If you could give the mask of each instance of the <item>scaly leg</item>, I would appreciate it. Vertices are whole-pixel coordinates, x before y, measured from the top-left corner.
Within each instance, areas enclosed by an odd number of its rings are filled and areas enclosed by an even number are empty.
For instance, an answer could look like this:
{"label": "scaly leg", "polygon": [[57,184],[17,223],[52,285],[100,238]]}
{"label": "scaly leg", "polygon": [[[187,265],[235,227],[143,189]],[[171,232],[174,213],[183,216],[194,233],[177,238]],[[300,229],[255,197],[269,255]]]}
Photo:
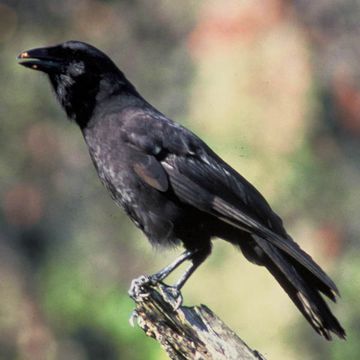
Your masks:
{"label": "scaly leg", "polygon": [[192,263],[186,270],[174,286],[167,287],[167,291],[171,297],[177,299],[174,308],[175,311],[181,306],[183,299],[180,290],[193,273],[202,263],[210,253],[211,247],[207,248],[192,250],[187,250],[183,253],[173,262],[155,274],[150,276],[141,276],[138,278],[133,280],[129,291],[129,295],[136,300],[146,297],[149,295],[144,289],[144,285],[150,284],[154,285],[164,279],[179,266],[185,261],[190,259]]}
{"label": "scaly leg", "polygon": [[185,261],[194,256],[194,254],[198,251],[191,251],[187,250],[181,254],[177,259],[167,266],[158,272],[153,275],[149,276],[150,281],[156,283],[163,280],[164,279]]}
{"label": "scaly leg", "polygon": [[180,255],[177,259],[167,266],[158,272],[153,275],[149,276],[145,276],[143,275],[133,280],[130,287],[129,292],[130,297],[137,299],[147,297],[148,293],[143,291],[142,287],[148,284],[152,284],[154,285],[160,281],[164,279],[173,271],[185,261],[192,257],[197,251],[186,250],[185,252]]}

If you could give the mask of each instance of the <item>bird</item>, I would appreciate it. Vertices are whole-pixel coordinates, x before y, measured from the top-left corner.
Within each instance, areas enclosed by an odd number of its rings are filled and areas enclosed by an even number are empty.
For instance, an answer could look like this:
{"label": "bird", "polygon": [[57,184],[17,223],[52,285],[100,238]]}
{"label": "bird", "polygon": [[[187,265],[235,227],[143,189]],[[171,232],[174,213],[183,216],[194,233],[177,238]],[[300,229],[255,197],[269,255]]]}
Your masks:
{"label": "bird", "polygon": [[58,100],[70,120],[78,125],[86,143],[93,163],[101,181],[117,204],[122,207],[133,222],[146,236],[154,246],[183,246],[184,251],[177,259],[161,270],[145,279],[156,283],[162,281],[181,264],[188,260],[189,265],[173,287],[178,293],[189,278],[211,253],[213,239],[218,237],[236,246],[250,262],[265,267],[277,281],[315,331],[329,341],[335,335],[343,340],[347,337],[345,331],[326,303],[325,297],[335,302],[340,293],[335,284],[316,262],[298,245],[286,231],[282,220],[272,209],[267,201],[256,188],[218,155],[202,140],[190,130],[170,119],[148,102],[107,55],[92,45],[80,41],[70,40],[60,44],[23,51],[18,55],[19,65],[45,73]]}

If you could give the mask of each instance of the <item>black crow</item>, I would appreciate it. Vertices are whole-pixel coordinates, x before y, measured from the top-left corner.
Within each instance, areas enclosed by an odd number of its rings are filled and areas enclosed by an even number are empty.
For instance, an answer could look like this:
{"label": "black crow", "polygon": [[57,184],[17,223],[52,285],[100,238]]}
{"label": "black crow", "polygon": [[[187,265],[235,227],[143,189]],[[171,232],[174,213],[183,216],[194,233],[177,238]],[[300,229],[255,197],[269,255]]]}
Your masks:
{"label": "black crow", "polygon": [[19,54],[20,65],[46,73],[58,99],[70,119],[78,123],[88,147],[90,155],[101,180],[117,204],[123,208],[132,220],[146,235],[152,244],[165,246],[182,244],[186,250],[176,261],[146,280],[154,282],[160,281],[187,259],[191,264],[174,287],[178,292],[189,277],[211,252],[211,238],[218,237],[239,247],[247,259],[268,269],[314,329],[329,341],[333,334],[345,339],[345,331],[332,313],[324,300],[323,295],[334,301],[339,293],[335,284],[317,264],[297,245],[286,231],[279,216],[275,214],[263,196],[243,177],[215,153],[195,134],[166,117],[143,98],[107,55],[90,45],[77,41],[69,41],[55,46],[33,49]]}

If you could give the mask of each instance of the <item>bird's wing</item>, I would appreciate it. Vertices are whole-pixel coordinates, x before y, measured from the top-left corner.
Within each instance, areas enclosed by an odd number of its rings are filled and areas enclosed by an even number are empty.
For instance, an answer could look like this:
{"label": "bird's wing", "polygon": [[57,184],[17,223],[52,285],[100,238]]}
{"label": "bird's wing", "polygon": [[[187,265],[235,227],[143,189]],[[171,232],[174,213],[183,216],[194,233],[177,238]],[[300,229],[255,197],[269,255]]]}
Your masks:
{"label": "bird's wing", "polygon": [[134,160],[132,166],[136,174],[146,183],[152,187],[160,191],[164,192],[168,190],[169,183],[168,182],[168,177],[161,164],[157,160],[154,156],[148,155],[143,155],[141,156],[137,156]]}
{"label": "bird's wing", "polygon": [[[205,162],[200,159],[194,159],[182,157],[175,157],[162,163],[169,177],[169,181],[176,194],[181,200],[205,211],[238,228],[260,237],[285,252],[305,267],[338,295],[338,290],[333,282],[317,264],[286,233],[277,217],[263,198],[247,181],[234,171],[227,169],[228,165],[222,163],[215,159]],[[281,229],[278,234],[277,229]]]}
{"label": "bird's wing", "polygon": [[[150,185],[153,181],[157,183],[159,178],[159,166],[161,166],[167,175],[169,186],[179,199],[181,201],[217,217],[233,226],[261,237],[286,253],[304,266],[338,294],[336,286],[320,267],[292,240],[283,227],[281,219],[272,211],[269,205],[260,193],[245,179],[220,158],[200,139],[188,130],[176,124],[161,116],[157,117],[152,114],[148,116],[136,116],[123,127],[125,140],[132,146],[152,157],[152,162],[157,161],[159,165],[147,166],[146,176],[140,172],[140,177]],[[159,190],[166,188],[157,184]]]}

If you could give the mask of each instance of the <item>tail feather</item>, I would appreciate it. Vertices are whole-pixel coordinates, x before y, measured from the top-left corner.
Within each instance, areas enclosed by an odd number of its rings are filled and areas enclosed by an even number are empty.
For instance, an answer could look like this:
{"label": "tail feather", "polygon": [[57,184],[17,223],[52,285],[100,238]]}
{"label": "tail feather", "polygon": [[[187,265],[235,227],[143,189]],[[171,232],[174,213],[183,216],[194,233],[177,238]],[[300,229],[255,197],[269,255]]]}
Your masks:
{"label": "tail feather", "polygon": [[319,292],[323,293],[333,300],[335,297],[332,289],[322,282],[299,263],[294,264],[293,259],[289,260],[285,254],[267,241],[257,236],[253,236],[254,239],[266,254],[264,264],[279,283],[303,315],[314,329],[317,332],[328,340],[332,339],[332,332],[341,338],[345,339],[346,335],[344,330],[329,308]]}
{"label": "tail feather", "polygon": [[313,288],[315,288],[335,303],[336,303],[337,300],[336,295],[340,296],[339,293],[336,293],[330,288],[325,284],[317,277],[306,268],[301,265],[297,263],[294,264],[294,265],[296,269],[300,276],[304,279],[306,283],[311,284]]}
{"label": "tail feather", "polygon": [[284,253],[288,254],[292,259],[306,268],[330,289],[331,289],[336,297],[339,293],[337,288],[334,283],[326,274],[312,259],[308,254],[301,249],[297,243],[293,241],[291,237],[284,232],[284,234],[282,234],[275,232],[247,214],[241,211],[235,206],[227,202],[223,199],[215,196],[213,203],[214,211],[213,215],[225,222],[241,230],[249,232],[253,238],[266,239],[266,241]]}
{"label": "tail feather", "polygon": [[318,292],[308,289],[306,293],[297,290],[287,278],[273,263],[269,262],[266,266],[271,273],[279,283],[306,319],[316,332],[323,336],[328,340],[332,340],[332,333],[336,334],[339,338],[345,339],[346,335],[344,330],[338,321],[334,316],[325,302]]}

